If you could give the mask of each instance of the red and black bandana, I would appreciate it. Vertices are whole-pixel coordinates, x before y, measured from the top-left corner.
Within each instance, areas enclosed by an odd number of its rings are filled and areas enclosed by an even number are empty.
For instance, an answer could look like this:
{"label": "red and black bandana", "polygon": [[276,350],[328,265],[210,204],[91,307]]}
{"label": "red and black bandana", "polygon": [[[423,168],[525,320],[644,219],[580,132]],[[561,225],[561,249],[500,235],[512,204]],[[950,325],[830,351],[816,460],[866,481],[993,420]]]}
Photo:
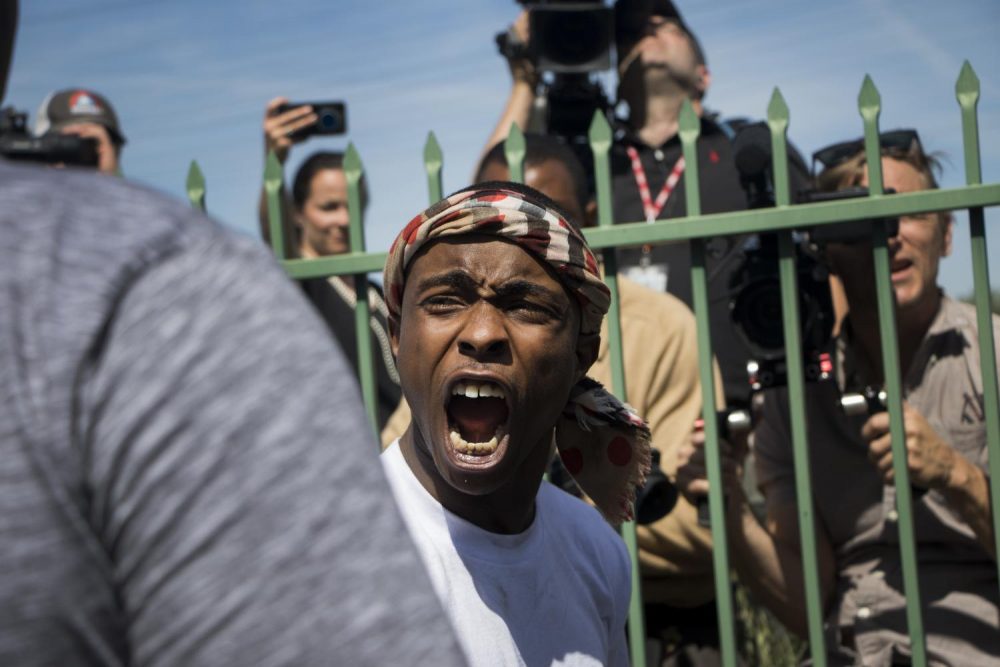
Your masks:
{"label": "red and black bandana", "polygon": [[[461,191],[435,204],[409,222],[391,246],[384,270],[385,300],[390,316],[399,321],[408,265],[423,246],[441,237],[464,234],[491,235],[509,240],[550,265],[564,286],[578,301],[581,311],[581,334],[597,334],[610,305],[610,292],[601,277],[597,260],[581,233],[554,209],[520,191],[491,183],[481,188]],[[648,426],[631,408],[617,399],[595,381],[585,377],[574,389],[555,431],[556,444],[568,471],[607,519],[614,524],[633,519],[635,489],[643,483],[650,466],[650,432]]]}

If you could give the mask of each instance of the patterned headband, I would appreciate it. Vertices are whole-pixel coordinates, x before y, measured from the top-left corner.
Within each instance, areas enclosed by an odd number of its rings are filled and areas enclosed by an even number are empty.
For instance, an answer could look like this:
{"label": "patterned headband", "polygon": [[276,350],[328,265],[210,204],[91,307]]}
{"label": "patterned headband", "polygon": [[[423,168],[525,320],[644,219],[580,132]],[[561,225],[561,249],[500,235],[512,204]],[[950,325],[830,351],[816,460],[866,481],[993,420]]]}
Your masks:
{"label": "patterned headband", "polygon": [[[597,261],[581,233],[555,210],[525,192],[523,186],[494,184],[459,192],[435,204],[409,222],[391,246],[384,270],[386,303],[390,316],[399,321],[408,266],[422,247],[441,237],[470,234],[498,236],[512,242],[552,267],[560,281],[581,306],[581,334],[597,334],[610,305],[610,292],[601,277]],[[596,381],[586,378],[571,390],[570,399],[556,428],[556,444],[567,470],[609,521],[616,524],[633,518],[635,489],[643,483],[650,466],[649,427],[635,412],[608,392]]]}

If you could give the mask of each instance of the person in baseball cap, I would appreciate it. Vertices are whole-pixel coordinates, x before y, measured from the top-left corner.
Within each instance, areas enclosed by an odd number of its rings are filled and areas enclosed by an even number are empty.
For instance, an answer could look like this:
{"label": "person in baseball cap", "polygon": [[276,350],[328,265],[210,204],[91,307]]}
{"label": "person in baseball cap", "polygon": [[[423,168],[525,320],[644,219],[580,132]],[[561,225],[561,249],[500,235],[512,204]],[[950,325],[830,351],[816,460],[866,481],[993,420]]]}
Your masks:
{"label": "person in baseball cap", "polygon": [[707,65],[704,52],[696,36],[684,20],[679,11],[671,0],[618,0],[614,6],[616,36],[615,40],[619,64],[626,57],[647,28],[648,17],[655,16],[672,21],[686,34],[691,41],[698,63],[702,65]]}
{"label": "person in baseball cap", "polygon": [[91,90],[78,88],[56,91],[47,96],[40,106],[36,118],[34,130],[37,137],[53,132],[76,135],[81,137],[94,139],[97,143],[98,160],[97,168],[101,173],[117,174],[119,170],[120,150],[127,140],[121,130],[116,112],[107,99],[102,95]]}

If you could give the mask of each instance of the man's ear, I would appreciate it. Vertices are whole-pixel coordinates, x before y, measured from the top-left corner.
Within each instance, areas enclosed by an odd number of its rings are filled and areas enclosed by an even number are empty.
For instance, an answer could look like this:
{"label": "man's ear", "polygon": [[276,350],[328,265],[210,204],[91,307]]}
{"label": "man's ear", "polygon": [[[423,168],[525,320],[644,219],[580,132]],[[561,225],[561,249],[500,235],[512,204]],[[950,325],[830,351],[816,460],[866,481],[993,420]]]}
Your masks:
{"label": "man's ear", "polygon": [[954,225],[954,219],[951,213],[944,213],[945,221],[943,224],[943,234],[942,257],[946,257],[950,256],[952,249],[952,232]]}
{"label": "man's ear", "polygon": [[399,341],[399,319],[389,314],[387,321],[389,329],[391,351],[394,357],[398,357]]}
{"label": "man's ear", "polygon": [[597,359],[600,347],[600,333],[585,334],[581,333],[578,338],[576,349],[577,367],[577,382],[586,375],[590,368]]}
{"label": "man's ear", "polygon": [[696,69],[696,87],[700,93],[700,97],[704,97],[711,83],[711,74],[706,65],[698,65]]}
{"label": "man's ear", "polygon": [[598,209],[596,200],[592,198],[587,203],[584,213],[585,218],[583,222],[584,227],[596,227],[598,224],[597,213]]}

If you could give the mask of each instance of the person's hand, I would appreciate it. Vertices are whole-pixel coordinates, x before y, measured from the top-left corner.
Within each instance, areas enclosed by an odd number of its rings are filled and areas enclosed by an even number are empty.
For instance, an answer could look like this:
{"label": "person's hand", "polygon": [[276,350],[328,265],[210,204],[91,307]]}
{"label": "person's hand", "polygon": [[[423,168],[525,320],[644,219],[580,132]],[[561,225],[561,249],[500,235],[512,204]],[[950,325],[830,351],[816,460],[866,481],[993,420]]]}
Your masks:
{"label": "person's hand", "polygon": [[[904,402],[903,415],[907,454],[907,465],[911,484],[923,488],[941,488],[947,485],[958,455],[933,429],[919,412]],[[862,427],[861,435],[868,443],[868,456],[875,465],[886,484],[894,484],[893,461],[888,411],[873,414]]]}
{"label": "person's hand", "polygon": [[66,135],[74,135],[79,137],[92,139],[96,140],[98,161],[97,168],[99,172],[113,175],[117,174],[119,165],[117,151],[108,131],[104,126],[96,123],[76,123],[60,128],[59,133]]}
{"label": "person's hand", "polygon": [[[676,484],[679,490],[691,504],[697,504],[698,500],[707,496],[709,489],[705,456],[705,436],[703,420],[699,419],[695,423],[688,443],[681,447],[678,453],[678,466],[676,476]],[[743,464],[748,451],[745,435],[730,442],[719,438],[724,494],[731,496],[742,493]]]}
{"label": "person's hand", "polygon": [[267,105],[263,124],[265,145],[265,157],[272,149],[280,162],[284,163],[292,144],[300,142],[302,138],[293,136],[297,131],[315,123],[318,117],[310,106],[296,107],[283,112],[279,112],[280,105],[290,103],[286,97],[278,97],[271,100]]}
{"label": "person's hand", "polygon": [[534,64],[527,55],[526,48],[530,40],[529,25],[529,9],[521,12],[518,17],[508,30],[508,43],[512,45],[520,45],[524,46],[518,51],[523,55],[512,57],[508,55],[507,60],[513,81],[517,83],[525,83],[534,88],[538,81],[538,73]]}

